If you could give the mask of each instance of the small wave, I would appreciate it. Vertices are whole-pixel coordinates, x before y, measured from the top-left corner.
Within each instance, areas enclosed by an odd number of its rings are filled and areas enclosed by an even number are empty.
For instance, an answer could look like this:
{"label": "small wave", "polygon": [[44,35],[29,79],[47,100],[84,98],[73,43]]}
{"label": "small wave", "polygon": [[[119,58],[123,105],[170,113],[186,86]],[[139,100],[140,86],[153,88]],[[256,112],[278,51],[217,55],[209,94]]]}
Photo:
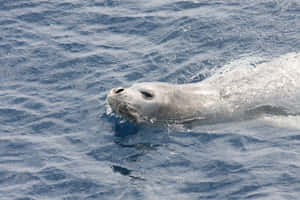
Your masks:
{"label": "small wave", "polygon": [[267,115],[269,116],[264,116],[262,119],[262,121],[273,126],[286,129],[299,130],[300,130],[300,123],[299,125],[300,119],[300,115],[296,116],[290,116],[292,115],[286,116],[273,116]]}

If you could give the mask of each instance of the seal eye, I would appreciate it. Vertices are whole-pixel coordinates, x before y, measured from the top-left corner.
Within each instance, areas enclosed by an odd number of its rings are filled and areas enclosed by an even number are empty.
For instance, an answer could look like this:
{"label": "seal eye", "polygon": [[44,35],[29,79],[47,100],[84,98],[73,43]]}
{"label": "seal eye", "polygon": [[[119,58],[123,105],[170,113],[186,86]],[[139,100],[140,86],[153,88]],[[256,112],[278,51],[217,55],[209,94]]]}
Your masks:
{"label": "seal eye", "polygon": [[140,91],[142,95],[145,99],[149,99],[148,100],[153,98],[155,96],[151,93],[146,91]]}

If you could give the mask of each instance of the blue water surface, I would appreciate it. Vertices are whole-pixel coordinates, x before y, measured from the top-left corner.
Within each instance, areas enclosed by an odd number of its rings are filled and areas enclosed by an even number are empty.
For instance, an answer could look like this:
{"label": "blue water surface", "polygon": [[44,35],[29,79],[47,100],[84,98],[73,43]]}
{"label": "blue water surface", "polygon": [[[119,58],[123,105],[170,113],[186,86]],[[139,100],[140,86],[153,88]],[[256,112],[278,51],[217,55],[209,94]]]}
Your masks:
{"label": "blue water surface", "polygon": [[111,88],[144,81],[161,81],[173,83],[188,83],[202,81],[211,69],[220,67],[233,60],[249,56],[277,57],[286,53],[300,51],[300,4],[298,0],[251,0],[247,1],[233,0],[156,0],[152,1],[116,0],[0,0],[0,200],[43,200],[141,199],[158,200],[173,199],[237,199],[300,199],[300,131],[271,127],[249,122],[239,125],[232,123],[225,129],[212,125],[209,131],[180,131],[164,128],[138,126],[106,114],[106,95]]}

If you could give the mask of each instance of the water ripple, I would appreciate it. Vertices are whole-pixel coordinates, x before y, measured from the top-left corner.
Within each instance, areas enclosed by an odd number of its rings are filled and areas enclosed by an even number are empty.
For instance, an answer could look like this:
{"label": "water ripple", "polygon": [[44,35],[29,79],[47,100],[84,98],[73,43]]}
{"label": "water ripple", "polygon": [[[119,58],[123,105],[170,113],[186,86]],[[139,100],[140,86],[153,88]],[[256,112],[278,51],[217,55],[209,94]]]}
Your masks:
{"label": "water ripple", "polygon": [[[241,3],[233,0],[199,1],[166,0],[162,1],[133,1],[129,0],[79,1],[2,0],[0,4],[0,150],[0,195],[3,200],[63,199],[67,200],[94,199],[297,199],[300,191],[299,134],[297,117],[277,118],[271,125],[256,121],[252,121],[204,126],[194,130],[179,131],[165,128],[140,126],[126,122],[115,116],[106,114],[106,95],[112,87],[125,86],[144,81],[161,81],[175,83],[189,83],[202,81],[224,65],[238,59],[247,60],[251,56],[270,59],[291,52],[300,52],[299,22],[300,18],[300,3],[291,0],[275,1],[263,1],[254,0]],[[282,127],[274,127],[275,121],[280,123]]]}

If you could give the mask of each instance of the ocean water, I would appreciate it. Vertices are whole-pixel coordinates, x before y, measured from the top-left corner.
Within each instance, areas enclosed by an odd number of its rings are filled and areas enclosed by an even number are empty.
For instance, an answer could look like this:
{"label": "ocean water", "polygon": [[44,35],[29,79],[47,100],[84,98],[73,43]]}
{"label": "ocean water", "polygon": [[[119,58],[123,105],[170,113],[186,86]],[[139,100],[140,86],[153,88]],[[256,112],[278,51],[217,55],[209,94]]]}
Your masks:
{"label": "ocean water", "polygon": [[233,200],[252,199],[300,199],[300,119],[296,116],[281,117],[269,116],[264,119],[208,125],[189,130],[140,126],[125,121],[116,116],[106,115],[106,95],[111,88],[146,81],[162,81],[172,83],[188,83],[199,82],[213,74],[216,69],[235,64],[246,67],[263,59],[269,60],[300,51],[300,3],[296,0],[251,0],[247,1],[231,0],[173,0],[136,1],[130,0],[63,0],[0,0],[0,200],[44,200],[141,199],[158,200],[173,199],[229,199]]}

